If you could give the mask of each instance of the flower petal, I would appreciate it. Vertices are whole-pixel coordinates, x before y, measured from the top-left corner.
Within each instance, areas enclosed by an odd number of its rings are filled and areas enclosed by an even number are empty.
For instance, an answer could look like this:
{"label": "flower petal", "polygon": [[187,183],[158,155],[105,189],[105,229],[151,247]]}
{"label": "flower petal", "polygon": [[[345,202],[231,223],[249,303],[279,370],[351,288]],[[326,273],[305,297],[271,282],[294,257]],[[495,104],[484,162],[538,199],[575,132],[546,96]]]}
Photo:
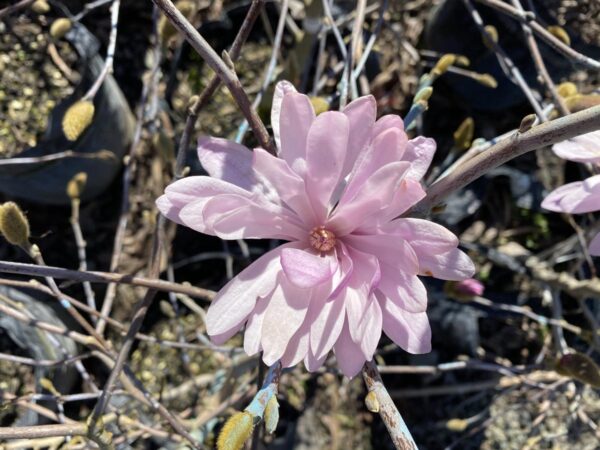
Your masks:
{"label": "flower petal", "polygon": [[[189,204],[196,202],[196,208],[201,211],[205,203],[209,201],[213,197],[225,194],[235,194],[244,197],[251,198],[251,193],[231,183],[215,178],[204,176],[192,176],[177,181],[166,187],[165,194],[158,199],[156,204],[161,213],[178,224],[185,225],[181,217],[181,210]],[[201,232],[205,232],[206,228],[203,219],[200,215],[187,226]]]}
{"label": "flower petal", "polygon": [[448,251],[458,246],[459,242],[458,238],[450,231],[446,228],[440,225],[430,221],[416,218],[403,218],[392,221],[381,227],[381,232],[397,236],[409,242],[412,247],[422,252],[428,252],[432,253]]}
{"label": "flower petal", "polygon": [[349,122],[347,116],[340,112],[330,111],[321,114],[315,119],[308,133],[306,154],[307,176],[306,174],[307,191],[319,222],[323,222],[327,216],[330,200],[335,189],[338,184],[346,155],[349,133]]}
{"label": "flower petal", "polygon": [[427,308],[427,292],[425,286],[416,275],[404,272],[384,263],[380,263],[382,275],[377,289],[399,308],[412,313],[418,313],[425,312]]}
{"label": "flower petal", "polygon": [[388,207],[410,166],[405,162],[395,162],[381,168],[368,178],[361,189],[357,191],[354,197],[342,197],[326,226],[332,227],[337,236],[344,236],[362,225],[377,221],[380,212]]}
{"label": "flower petal", "polygon": [[288,248],[294,248],[294,244],[284,244],[259,258],[230,281],[221,289],[209,307],[206,318],[207,331],[210,336],[220,335],[234,329],[239,329],[255,307],[257,298],[266,296],[275,288],[277,277],[281,270],[279,259],[282,251]]}
{"label": "flower petal", "polygon": [[279,198],[295,212],[308,229],[312,229],[316,224],[316,220],[314,212],[308,198],[304,180],[289,167],[285,160],[275,157],[271,155],[263,149],[258,148],[254,150],[254,160],[253,167],[258,176],[267,179],[277,192]]}
{"label": "flower petal", "polygon": [[458,281],[470,278],[474,275],[475,269],[473,261],[463,252],[457,248],[444,253],[434,253],[420,252],[415,248],[419,260],[420,272],[422,275],[426,275],[441,279]]}
{"label": "flower petal", "polygon": [[595,131],[590,133],[584,134],[562,142],[555,144],[552,148],[555,154],[560,157],[572,161],[586,163],[593,163],[600,162],[600,131]]}
{"label": "flower petal", "polygon": [[372,132],[372,138],[375,139],[375,137],[389,129],[395,128],[403,131],[404,127],[403,120],[397,115],[392,114],[388,114],[381,117],[376,121],[373,127]]}
{"label": "flower petal", "polygon": [[419,271],[419,265],[417,256],[411,245],[405,240],[398,236],[382,234],[374,234],[370,235],[349,235],[345,237],[346,243],[355,249],[374,255],[378,260],[410,274],[416,275]]}
{"label": "flower petal", "polygon": [[252,191],[257,188],[257,181],[252,168],[252,153],[247,147],[225,139],[207,136],[198,139],[198,156],[201,163],[210,176],[233,184],[245,190]]}
{"label": "flower petal", "polygon": [[377,107],[375,98],[371,95],[367,95],[359,98],[348,104],[341,112],[348,117],[349,125],[349,134],[348,145],[344,165],[341,176],[343,179],[352,170],[359,155],[365,148],[368,144],[371,137],[372,128],[375,123]]}
{"label": "flower petal", "polygon": [[406,176],[420,181],[426,173],[430,165],[436,150],[436,144],[433,139],[420,136],[408,141],[406,149],[402,160],[411,162],[411,168]]}
{"label": "flower petal", "polygon": [[281,149],[280,134],[280,119],[283,97],[288,93],[293,93],[297,92],[293,84],[286,80],[282,80],[277,83],[274,90],[271,113],[271,124],[273,131],[275,142],[278,149]]}
{"label": "flower petal", "polygon": [[224,194],[208,199],[201,199],[187,205],[181,209],[179,216],[184,225],[204,233],[218,236],[224,239],[256,239],[267,238],[293,240],[304,238],[306,232],[295,223],[295,217],[289,215],[281,208],[269,203],[257,204],[250,198],[234,194]]}
{"label": "flower petal", "polygon": [[381,296],[378,296],[383,312],[383,330],[388,337],[404,350],[410,353],[417,354],[427,353],[431,351],[431,331],[427,315],[426,313],[411,313],[401,310],[391,301]]}
{"label": "flower petal", "polygon": [[294,366],[304,359],[308,353],[309,349],[309,339],[310,321],[306,320],[290,340],[285,351],[280,360],[283,368],[292,367]]}
{"label": "flower petal", "polygon": [[350,378],[352,378],[358,374],[366,361],[360,346],[353,341],[350,334],[348,321],[346,320],[339,337],[334,347],[334,350],[338,365],[343,374]]}
{"label": "flower petal", "polygon": [[547,196],[542,203],[542,207],[549,210],[557,212],[574,213],[585,213],[600,210],[600,175],[595,175],[583,181],[575,182],[564,185],[556,189]]}
{"label": "flower petal", "polygon": [[384,224],[396,218],[406,212],[410,208],[425,197],[426,193],[420,182],[407,176],[401,181],[401,182],[398,188],[394,194],[394,196],[388,207],[378,218],[377,224]]}
{"label": "flower petal", "polygon": [[353,198],[362,187],[368,178],[383,166],[395,162],[400,161],[405,150],[408,139],[406,135],[401,129],[395,128],[390,128],[377,136],[369,147],[360,155],[354,170],[351,174],[347,185],[342,197]]}
{"label": "flower petal", "polygon": [[263,349],[263,361],[270,366],[282,357],[292,337],[303,323],[314,294],[312,290],[299,288],[288,281],[286,277],[281,274],[278,279],[279,283],[271,295],[262,324],[261,337],[261,345]]}
{"label": "flower petal", "polygon": [[251,356],[261,351],[262,351],[261,339],[262,325],[268,304],[271,298],[271,292],[267,296],[258,298],[254,309],[247,320],[244,334],[243,347],[247,355]]}
{"label": "flower petal", "polygon": [[319,310],[311,315],[313,315],[310,328],[310,348],[313,355],[316,359],[324,358],[332,348],[339,336],[345,319],[345,297],[342,295],[318,304],[318,302],[313,302],[314,308]]}
{"label": "flower petal", "polygon": [[303,176],[306,171],[307,142],[309,131],[315,120],[315,113],[309,98],[305,95],[297,93],[291,92],[285,94],[282,101],[280,119],[280,144],[279,151],[280,157],[284,159],[295,172]]}
{"label": "flower petal", "polygon": [[316,254],[310,249],[303,250],[299,249],[289,248],[282,252],[281,257],[281,265],[286,276],[293,285],[302,288],[309,288],[319,285],[332,278],[333,274],[337,269],[337,260],[335,253],[327,254],[323,256]]}
{"label": "flower petal", "polygon": [[369,299],[362,319],[358,326],[359,345],[366,360],[371,360],[377,348],[382,332],[382,311],[379,303],[374,294]]}

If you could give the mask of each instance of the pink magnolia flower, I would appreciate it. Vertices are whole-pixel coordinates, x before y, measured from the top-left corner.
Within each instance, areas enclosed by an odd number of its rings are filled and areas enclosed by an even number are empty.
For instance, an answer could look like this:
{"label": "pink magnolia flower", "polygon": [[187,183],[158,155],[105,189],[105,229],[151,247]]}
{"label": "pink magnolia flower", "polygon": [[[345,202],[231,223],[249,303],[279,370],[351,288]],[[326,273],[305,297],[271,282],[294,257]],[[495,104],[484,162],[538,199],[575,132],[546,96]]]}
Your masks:
{"label": "pink magnolia flower", "polygon": [[326,112],[316,116],[308,96],[297,93],[289,82],[281,82],[276,87],[271,118],[279,158],[259,148],[252,151],[227,139],[200,138],[198,150],[200,161],[210,176],[192,176],[173,183],[157,201],[158,208],[169,218],[200,232],[228,239],[252,239],[269,238],[290,241],[262,256],[222,288],[207,312],[207,331],[215,343],[223,343],[244,327],[244,350],[251,355],[262,351],[264,361],[268,366],[279,360],[285,368],[303,361],[310,372],[319,368],[332,348],[341,371],[350,377],[357,374],[366,360],[371,360],[383,330],[399,346],[411,353],[429,352],[431,333],[426,313],[427,293],[418,275],[428,275],[451,280],[467,279],[475,272],[471,260],[457,248],[458,239],[444,227],[425,220],[410,218],[395,219],[426,195],[420,183],[436,150],[434,140],[421,137],[408,141],[399,116],[385,116],[376,121],[376,102],[371,95],[352,101],[342,112]]}
{"label": "pink magnolia flower", "polygon": [[[558,188],[549,194],[542,203],[542,207],[548,210],[573,214],[600,211],[600,175],[595,175],[583,181],[569,183]],[[588,163],[600,163],[600,131],[595,131],[564,141],[553,146],[553,150],[559,157],[577,162]],[[592,239],[589,248],[590,253],[595,256],[600,256],[600,233]]]}

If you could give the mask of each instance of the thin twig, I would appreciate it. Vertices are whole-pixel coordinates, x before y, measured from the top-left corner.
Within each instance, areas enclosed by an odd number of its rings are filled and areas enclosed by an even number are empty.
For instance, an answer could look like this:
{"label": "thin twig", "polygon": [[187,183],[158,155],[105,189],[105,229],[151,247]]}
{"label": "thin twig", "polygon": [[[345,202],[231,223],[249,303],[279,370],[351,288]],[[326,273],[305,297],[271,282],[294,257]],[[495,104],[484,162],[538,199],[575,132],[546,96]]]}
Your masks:
{"label": "thin twig", "polygon": [[111,16],[109,42],[107,48],[107,55],[102,70],[94,83],[82,98],[82,100],[92,100],[108,75],[113,72],[113,64],[117,38],[117,33],[119,16],[120,0],[114,0],[110,8]]}
{"label": "thin twig", "polygon": [[32,264],[19,263],[6,261],[0,261],[0,272],[31,276],[52,277],[58,279],[63,279],[77,281],[81,282],[88,281],[92,283],[106,283],[127,284],[145,287],[160,291],[180,293],[194,297],[212,300],[216,294],[214,291],[183,284],[173,283],[164,280],[140,277],[116,273],[93,271],[82,271],[72,270],[51,266],[46,266],[42,267]]}

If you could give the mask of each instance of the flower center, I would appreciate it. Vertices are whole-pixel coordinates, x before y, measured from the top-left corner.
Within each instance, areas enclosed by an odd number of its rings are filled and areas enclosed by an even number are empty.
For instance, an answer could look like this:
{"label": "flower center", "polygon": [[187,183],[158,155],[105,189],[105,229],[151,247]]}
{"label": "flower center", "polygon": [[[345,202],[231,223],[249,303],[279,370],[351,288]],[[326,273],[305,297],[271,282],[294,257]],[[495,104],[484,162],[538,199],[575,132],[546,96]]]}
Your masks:
{"label": "flower center", "polygon": [[336,242],[336,238],[333,232],[328,230],[323,226],[320,226],[313,228],[310,234],[309,239],[311,246],[317,250],[321,252],[327,252],[331,250],[335,247]]}

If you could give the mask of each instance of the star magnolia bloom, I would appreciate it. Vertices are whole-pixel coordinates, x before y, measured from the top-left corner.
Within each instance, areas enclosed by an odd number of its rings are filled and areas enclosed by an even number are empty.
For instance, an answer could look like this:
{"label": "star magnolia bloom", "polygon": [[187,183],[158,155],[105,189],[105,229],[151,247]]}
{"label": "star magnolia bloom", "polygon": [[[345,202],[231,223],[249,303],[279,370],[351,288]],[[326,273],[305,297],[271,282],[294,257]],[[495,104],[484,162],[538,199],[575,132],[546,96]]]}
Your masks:
{"label": "star magnolia bloom", "polygon": [[[573,214],[600,211],[600,175],[595,175],[584,180],[563,185],[549,194],[542,203],[543,208],[553,211]],[[594,131],[554,145],[553,150],[559,157],[576,162],[587,163],[600,163],[600,131]],[[600,233],[592,239],[589,248],[590,253],[595,256],[600,256]]]}
{"label": "star magnolia bloom", "polygon": [[302,361],[311,372],[321,366],[330,350],[334,350],[340,369],[349,377],[357,375],[366,360],[371,360],[383,330],[399,346],[411,353],[429,352],[431,333],[426,313],[427,293],[418,275],[431,275],[442,279],[459,280],[471,277],[474,271],[472,261],[457,248],[458,239],[444,227],[425,220],[411,218],[395,219],[426,195],[420,183],[436,150],[434,140],[421,137],[408,141],[399,116],[385,116],[376,121],[376,101],[371,95],[352,101],[342,112],[326,112],[316,116],[308,96],[297,93],[289,82],[281,82],[276,87],[271,118],[279,158],[259,148],[252,151],[236,143],[216,138],[200,138],[198,151],[201,163],[210,176],[192,176],[173,183],[157,201],[158,208],[169,218],[200,232],[228,239],[272,238],[289,241],[259,258],[225,286],[210,306],[207,315],[207,331],[215,343],[224,343],[245,325],[244,350],[251,355],[263,351],[263,360],[268,366],[280,360],[284,368]]}

